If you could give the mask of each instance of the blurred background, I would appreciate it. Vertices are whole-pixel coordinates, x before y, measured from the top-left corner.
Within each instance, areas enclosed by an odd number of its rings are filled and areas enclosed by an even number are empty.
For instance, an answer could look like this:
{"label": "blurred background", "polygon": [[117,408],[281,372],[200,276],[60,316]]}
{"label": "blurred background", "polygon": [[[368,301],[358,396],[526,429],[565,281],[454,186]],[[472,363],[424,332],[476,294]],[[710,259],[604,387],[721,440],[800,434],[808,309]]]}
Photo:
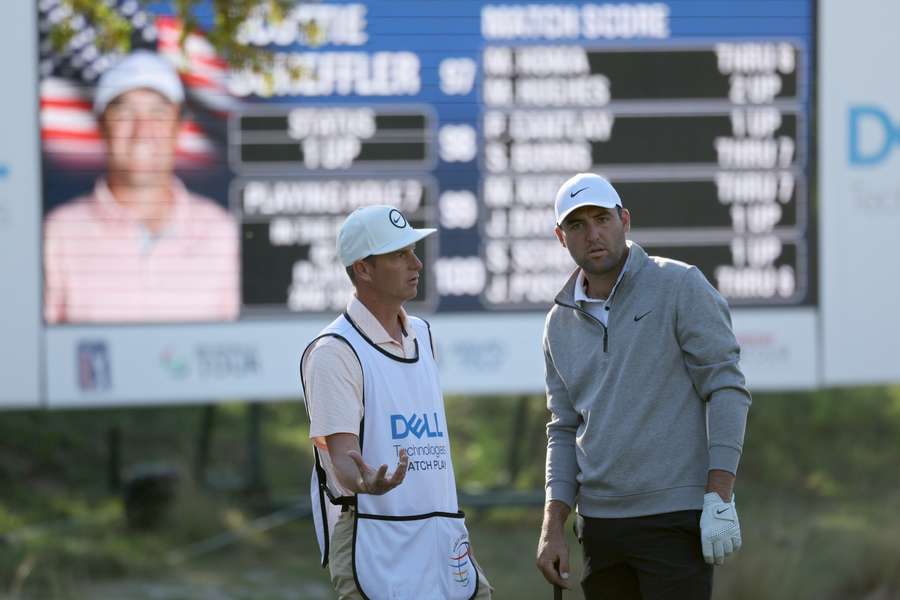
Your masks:
{"label": "blurred background", "polygon": [[[900,599],[900,362],[899,271],[891,254],[900,221],[900,82],[895,75],[896,38],[883,25],[899,21],[895,1],[723,0],[607,3],[497,4],[472,0],[412,2],[13,0],[0,27],[0,62],[7,86],[0,107],[0,597],[14,599],[312,599],[333,597],[326,570],[320,569],[307,498],[312,457],[298,374],[299,358],[310,339],[345,306],[351,286],[335,256],[334,234],[353,208],[382,202],[400,207],[414,225],[439,229],[419,251],[425,265],[419,296],[407,308],[431,322],[446,400],[456,475],[475,550],[500,599],[548,598],[552,592],[533,566],[542,508],[546,420],[540,341],[544,315],[574,265],[552,235],[555,188],[576,171],[607,175],[634,216],[631,238],[651,252],[696,264],[730,304],[753,402],[736,490],[745,548],[715,574],[715,598]],[[103,76],[135,51],[150,53],[165,66],[128,70],[117,80],[119,93],[142,87],[179,91],[167,130],[130,128],[128,105],[98,106]],[[158,212],[150,221],[90,209],[147,174],[160,174],[203,212]],[[571,539],[576,574],[581,553]]]}

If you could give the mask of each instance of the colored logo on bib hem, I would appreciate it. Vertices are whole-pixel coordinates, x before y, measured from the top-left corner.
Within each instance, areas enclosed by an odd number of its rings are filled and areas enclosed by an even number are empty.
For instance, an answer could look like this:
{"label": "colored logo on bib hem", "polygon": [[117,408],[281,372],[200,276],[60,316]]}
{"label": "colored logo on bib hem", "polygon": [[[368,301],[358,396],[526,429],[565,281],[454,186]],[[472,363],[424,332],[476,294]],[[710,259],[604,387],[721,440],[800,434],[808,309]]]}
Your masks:
{"label": "colored logo on bib hem", "polygon": [[465,587],[469,584],[470,558],[470,545],[468,540],[464,536],[455,542],[450,554],[450,563],[451,573],[455,582],[457,582],[461,587]]}

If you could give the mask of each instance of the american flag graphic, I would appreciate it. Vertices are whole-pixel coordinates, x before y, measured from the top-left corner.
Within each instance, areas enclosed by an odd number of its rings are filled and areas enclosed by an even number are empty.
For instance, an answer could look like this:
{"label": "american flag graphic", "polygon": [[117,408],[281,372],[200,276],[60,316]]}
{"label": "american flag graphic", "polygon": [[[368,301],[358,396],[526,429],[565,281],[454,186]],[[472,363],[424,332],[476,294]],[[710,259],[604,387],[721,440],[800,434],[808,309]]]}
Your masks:
{"label": "american flag graphic", "polygon": [[[40,109],[41,135],[44,152],[60,163],[85,168],[101,168],[105,162],[104,145],[92,107],[94,89],[101,74],[122,57],[119,52],[105,53],[95,45],[97,33],[94,27],[79,15],[71,20],[76,33],[64,48],[55,49],[50,38],[52,27],[71,15],[71,9],[60,0],[39,0],[40,62]],[[142,8],[137,0],[105,0],[123,17],[129,19],[133,27],[132,48],[151,49],[170,60],[178,70],[185,88],[187,110],[178,136],[177,167],[202,167],[221,160],[219,148],[224,147],[227,114],[237,108],[237,102],[226,90],[228,67],[204,36],[192,32],[186,39],[183,49],[180,45],[181,26],[177,18],[156,15]]]}

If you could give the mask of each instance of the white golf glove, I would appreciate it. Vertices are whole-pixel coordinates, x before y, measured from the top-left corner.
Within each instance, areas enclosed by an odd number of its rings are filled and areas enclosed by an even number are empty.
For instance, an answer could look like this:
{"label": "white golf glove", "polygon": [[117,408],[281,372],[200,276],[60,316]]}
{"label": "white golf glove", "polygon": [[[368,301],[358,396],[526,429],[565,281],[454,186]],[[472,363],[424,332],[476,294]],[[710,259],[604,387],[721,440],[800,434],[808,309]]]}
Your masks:
{"label": "white golf glove", "polygon": [[704,504],[700,520],[702,553],[706,562],[710,564],[722,565],[727,557],[741,548],[742,541],[740,527],[733,496],[730,502],[724,502],[718,494],[714,492],[704,494]]}

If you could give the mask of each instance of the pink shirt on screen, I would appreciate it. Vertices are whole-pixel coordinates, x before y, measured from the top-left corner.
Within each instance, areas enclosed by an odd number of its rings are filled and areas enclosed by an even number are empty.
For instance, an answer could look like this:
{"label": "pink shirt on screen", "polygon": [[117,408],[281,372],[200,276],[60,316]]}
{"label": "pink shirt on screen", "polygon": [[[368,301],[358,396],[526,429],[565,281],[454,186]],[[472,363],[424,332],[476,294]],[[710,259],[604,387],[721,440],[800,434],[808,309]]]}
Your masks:
{"label": "pink shirt on screen", "polygon": [[233,217],[209,199],[189,193],[178,179],[174,180],[174,203],[168,219],[156,234],[152,234],[128,209],[117,203],[105,181],[101,179],[96,183],[93,193],[56,208],[47,216],[44,227],[44,312],[47,323],[60,323],[231,320],[237,317],[239,309],[239,264],[237,227]]}

